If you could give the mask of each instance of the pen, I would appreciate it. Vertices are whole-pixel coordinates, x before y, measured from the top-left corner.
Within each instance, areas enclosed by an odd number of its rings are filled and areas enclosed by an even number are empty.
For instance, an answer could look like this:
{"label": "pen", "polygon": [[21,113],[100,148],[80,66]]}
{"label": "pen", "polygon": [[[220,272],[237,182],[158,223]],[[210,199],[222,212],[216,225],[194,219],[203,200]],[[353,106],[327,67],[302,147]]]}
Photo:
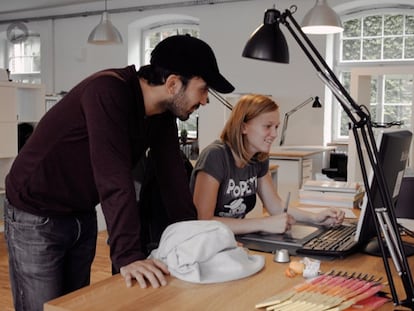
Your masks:
{"label": "pen", "polygon": [[290,198],[291,194],[291,192],[288,192],[287,198],[285,202],[285,206],[283,212],[286,213],[288,209],[289,205]]}

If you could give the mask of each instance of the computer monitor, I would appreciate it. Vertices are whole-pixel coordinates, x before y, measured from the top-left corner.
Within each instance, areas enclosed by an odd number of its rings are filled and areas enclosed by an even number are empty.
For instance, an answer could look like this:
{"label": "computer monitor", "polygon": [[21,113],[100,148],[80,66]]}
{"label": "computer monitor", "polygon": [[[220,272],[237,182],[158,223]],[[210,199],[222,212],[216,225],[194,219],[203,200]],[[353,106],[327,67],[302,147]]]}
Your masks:
{"label": "computer monitor", "polygon": [[398,200],[396,204],[396,217],[401,219],[402,218],[411,220],[414,225],[414,175],[412,169],[407,169],[403,178],[401,186],[400,193]]}
{"label": "computer monitor", "polygon": [[[399,196],[402,181],[409,157],[409,151],[412,138],[412,133],[407,130],[385,130],[379,133],[377,140],[379,159],[392,202],[394,209]],[[357,233],[356,237],[362,246],[362,251],[374,255],[381,256],[381,252],[378,243],[377,234],[374,219],[375,215],[372,214],[365,196],[361,209],[361,213],[357,228]],[[381,195],[379,191],[378,183],[372,171],[370,177],[370,186],[373,205],[375,209],[383,206]],[[409,245],[405,245],[406,255],[412,255],[414,252],[414,247],[409,247]]]}

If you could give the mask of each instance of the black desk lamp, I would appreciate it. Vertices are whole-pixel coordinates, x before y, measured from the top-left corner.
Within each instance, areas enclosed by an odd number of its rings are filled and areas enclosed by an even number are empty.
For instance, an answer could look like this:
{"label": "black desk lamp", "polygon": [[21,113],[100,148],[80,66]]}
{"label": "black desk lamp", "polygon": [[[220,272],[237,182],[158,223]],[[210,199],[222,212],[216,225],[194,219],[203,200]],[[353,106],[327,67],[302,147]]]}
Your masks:
{"label": "black desk lamp", "polygon": [[[288,30],[314,67],[322,81],[332,92],[350,119],[355,141],[363,179],[368,200],[368,205],[373,215],[379,242],[384,265],[394,304],[406,306],[414,310],[414,287],[412,277],[399,232],[391,198],[384,176],[384,172],[379,159],[378,150],[373,132],[371,118],[367,108],[356,103],[338,79],[311,41],[303,31],[292,15],[296,12],[297,7],[293,5],[282,13],[274,8],[266,10],[263,24],[257,28],[248,41],[241,55],[245,57],[282,63],[289,63],[289,53],[286,40],[278,24],[283,24]],[[381,195],[382,208],[375,208],[373,204],[373,195],[369,183],[366,165],[362,150],[361,138],[367,153],[370,165],[377,180]],[[390,269],[384,242],[381,237],[383,236],[397,272],[401,279],[406,295],[405,300],[399,301],[395,288],[393,277]]]}
{"label": "black desk lamp", "polygon": [[285,112],[282,130],[281,134],[280,145],[281,146],[284,144],[286,132],[288,124],[288,120],[291,115],[313,101],[312,107],[315,108],[321,108],[322,106],[317,95],[315,98],[311,97],[306,100],[286,113]]}
{"label": "black desk lamp", "polygon": [[213,89],[211,89],[211,88],[207,91],[212,95],[223,105],[231,111],[233,108],[233,107],[230,103],[230,102],[225,99],[222,95]]}

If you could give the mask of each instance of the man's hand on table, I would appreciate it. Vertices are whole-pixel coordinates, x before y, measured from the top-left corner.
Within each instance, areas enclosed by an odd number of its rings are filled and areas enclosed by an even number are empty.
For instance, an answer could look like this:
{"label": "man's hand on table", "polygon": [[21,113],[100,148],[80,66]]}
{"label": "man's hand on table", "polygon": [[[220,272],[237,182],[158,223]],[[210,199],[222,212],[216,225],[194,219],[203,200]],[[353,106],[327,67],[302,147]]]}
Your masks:
{"label": "man's hand on table", "polygon": [[146,259],[133,262],[125,266],[121,267],[120,272],[123,277],[124,277],[127,287],[132,287],[132,279],[136,279],[141,288],[147,288],[147,280],[153,288],[159,288],[157,287],[168,285],[165,276],[170,274],[166,265],[160,261],[155,259]]}

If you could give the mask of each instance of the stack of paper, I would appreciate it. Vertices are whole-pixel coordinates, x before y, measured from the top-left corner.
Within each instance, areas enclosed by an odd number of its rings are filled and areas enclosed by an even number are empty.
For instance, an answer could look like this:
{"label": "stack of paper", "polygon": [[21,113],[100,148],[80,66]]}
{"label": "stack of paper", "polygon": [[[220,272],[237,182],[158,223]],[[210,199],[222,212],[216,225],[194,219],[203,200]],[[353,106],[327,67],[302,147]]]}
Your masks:
{"label": "stack of paper", "polygon": [[330,206],[350,208],[358,208],[362,202],[364,195],[363,187],[359,183],[355,182],[334,181],[320,180],[307,180],[299,192],[299,202],[302,204],[324,206]]}

